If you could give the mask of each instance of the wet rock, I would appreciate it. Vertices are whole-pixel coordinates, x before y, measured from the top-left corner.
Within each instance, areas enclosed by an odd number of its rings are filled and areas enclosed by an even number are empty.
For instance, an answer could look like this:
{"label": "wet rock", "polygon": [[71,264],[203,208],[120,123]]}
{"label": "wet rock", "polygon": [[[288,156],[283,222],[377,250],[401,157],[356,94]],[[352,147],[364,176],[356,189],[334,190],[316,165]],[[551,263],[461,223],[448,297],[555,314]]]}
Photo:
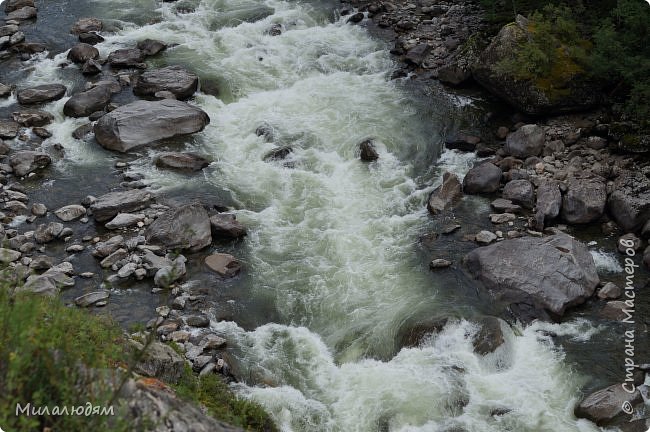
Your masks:
{"label": "wet rock", "polygon": [[99,32],[103,30],[103,25],[102,21],[96,18],[81,18],[71,27],[70,33],[77,35],[84,33]]}
{"label": "wet rock", "polygon": [[161,41],[157,40],[149,39],[144,40],[137,43],[137,48],[142,52],[144,56],[153,56],[167,49],[167,44]]}
{"label": "wet rock", "polygon": [[514,203],[528,209],[532,209],[535,202],[535,192],[534,187],[528,180],[520,179],[518,180],[512,180],[505,185],[502,194],[503,198],[510,200]]}
{"label": "wet rock", "polygon": [[607,192],[605,183],[601,177],[592,175],[583,174],[570,177],[567,181],[567,191],[564,195],[563,199],[561,212],[563,219],[569,223],[576,224],[583,224],[596,221],[602,217],[604,213],[607,199]]}
{"label": "wet rock", "polygon": [[67,55],[67,59],[77,64],[83,64],[90,60],[95,60],[99,57],[99,53],[98,49],[93,46],[89,44],[83,43],[77,43],[74,47],[70,49]]}
{"label": "wet rock", "polygon": [[449,318],[429,318],[421,320],[410,318],[400,326],[396,340],[399,342],[399,347],[414,347],[418,346],[430,335],[440,333],[449,322]]}
{"label": "wet rock", "polygon": [[372,141],[373,140],[365,140],[359,144],[360,154],[360,158],[362,161],[371,162],[377,160],[379,156]]}
{"label": "wet rock", "polygon": [[622,293],[622,289],[612,282],[607,282],[598,292],[598,297],[605,300],[610,299],[616,299],[620,297]]}
{"label": "wet rock", "polygon": [[47,154],[33,151],[19,151],[10,156],[9,164],[12,168],[15,175],[20,176],[24,176],[39,169],[49,166],[51,162],[51,158]]}
{"label": "wet rock", "polygon": [[626,171],[614,181],[614,190],[610,195],[607,202],[607,208],[609,213],[616,222],[626,231],[633,232],[641,229],[650,218],[650,179],[638,172],[634,171]]}
{"label": "wet rock", "polygon": [[157,218],[148,228],[145,234],[147,241],[152,244],[162,245],[170,249],[186,249],[192,251],[198,251],[208,246],[212,243],[210,220],[207,212],[201,204],[197,203],[193,203],[169,210]]}
{"label": "wet rock", "polygon": [[431,261],[429,266],[431,270],[435,270],[447,268],[451,266],[453,262],[443,259],[435,259]]}
{"label": "wet rock", "polygon": [[195,327],[208,327],[210,324],[210,320],[204,315],[193,315],[188,317],[187,317],[185,321],[188,326]]}
{"label": "wet rock", "polygon": [[18,90],[16,94],[19,103],[26,105],[38,104],[60,99],[64,96],[67,89],[64,85],[58,84],[46,84],[20,90]]}
{"label": "wet rock", "polygon": [[79,140],[83,140],[86,136],[92,133],[92,125],[91,123],[87,123],[83,125],[82,125],[75,129],[72,133],[72,137]]}
{"label": "wet rock", "polygon": [[431,51],[431,46],[425,43],[421,43],[408,50],[404,58],[406,62],[408,62],[418,66],[422,65]]}
{"label": "wet rock", "polygon": [[5,7],[4,9],[6,13],[9,13],[24,7],[35,7],[34,0],[9,0],[5,3]]}
{"label": "wet rock", "polygon": [[105,148],[122,152],[126,152],[133,148],[151,143],[162,139],[199,132],[211,121],[204,111],[180,101],[172,100],[164,100],[162,101],[137,101],[120,107],[100,118],[95,126],[95,135],[98,142]]}
{"label": "wet rock", "polygon": [[601,426],[620,424],[631,419],[631,415],[624,412],[623,407],[624,405],[632,408],[643,403],[643,399],[640,392],[636,389],[630,393],[625,390],[621,384],[616,384],[595,392],[589,395],[582,401],[578,405],[575,409],[575,415],[579,418],[585,418]]}
{"label": "wet rock", "polygon": [[[177,383],[182,375],[185,363],[184,359],[169,346],[159,342],[153,342],[147,346],[142,359],[134,368],[135,372],[146,376],[159,378],[167,382],[173,383]],[[132,342],[134,346],[137,350],[142,351],[146,347],[137,342]]]}
{"label": "wet rock", "polygon": [[38,226],[34,233],[34,238],[36,242],[41,244],[48,243],[59,237],[65,227],[61,223],[55,222],[51,222],[47,224],[42,224]]}
{"label": "wet rock", "polygon": [[186,268],[185,264],[186,260],[184,256],[180,256],[174,260],[170,266],[166,266],[159,269],[156,273],[154,277],[154,283],[155,285],[163,288],[167,288],[184,276],[186,273]]}
{"label": "wet rock", "polygon": [[18,135],[19,125],[17,122],[8,120],[0,120],[0,139],[13,139]]}
{"label": "wet rock", "polygon": [[48,209],[47,208],[44,204],[38,203],[34,203],[31,208],[31,213],[35,216],[43,216],[47,213]]}
{"label": "wet rock", "polygon": [[111,230],[130,227],[135,225],[139,222],[143,221],[145,218],[145,214],[119,213],[109,222],[105,224],[106,228]]}
{"label": "wet rock", "polygon": [[[557,234],[547,237],[526,237],[506,240],[492,245],[473,250],[466,256],[465,261],[471,274],[484,284],[487,289],[499,299],[505,300],[511,303],[529,305],[540,318],[547,318],[547,314],[554,318],[561,317],[567,308],[580,304],[593,295],[595,289],[600,282],[593,259],[585,245],[565,234]],[[534,266],[529,265],[534,262]]]}
{"label": "wet rock", "polygon": [[485,317],[478,320],[477,323],[480,327],[480,330],[474,335],[472,343],[475,352],[481,355],[486,355],[493,352],[505,342],[504,336],[501,325],[501,320],[494,317]]}
{"label": "wet rock", "polygon": [[86,214],[86,208],[80,205],[69,205],[56,210],[54,213],[58,218],[65,222],[69,222],[79,218]]}
{"label": "wet rock", "polygon": [[78,297],[74,300],[76,305],[80,307],[88,307],[97,303],[105,301],[110,297],[110,291],[94,291],[96,292],[91,292]]}
{"label": "wet rock", "polygon": [[157,155],[154,160],[154,164],[158,167],[190,171],[199,171],[209,166],[210,162],[208,159],[193,153],[169,152],[165,152]]}
{"label": "wet rock", "polygon": [[209,256],[205,258],[205,263],[208,268],[224,277],[235,277],[241,270],[241,263],[236,258],[228,254],[218,253]]}
{"label": "wet rock", "polygon": [[643,244],[642,240],[633,233],[629,233],[622,236],[618,239],[617,246],[619,252],[625,254],[629,248],[634,251],[639,251]]}
{"label": "wet rock", "polygon": [[246,236],[247,232],[245,227],[237,221],[235,216],[231,214],[217,214],[209,218],[210,220],[211,230],[213,238],[221,238],[234,239]]}
{"label": "wet rock", "polygon": [[521,126],[517,131],[515,131],[507,136],[506,143],[503,150],[508,154],[518,158],[526,158],[532,156],[538,156],[541,154],[545,144],[545,132],[542,127],[532,124]]}
{"label": "wet rock", "polygon": [[103,42],[105,39],[101,36],[94,32],[88,32],[84,33],[80,33],[78,36],[79,41],[86,44],[93,45]]}
{"label": "wet rock", "polygon": [[164,68],[151,70],[144,72],[138,79],[133,89],[134,93],[139,96],[150,97],[154,96],[157,92],[167,91],[172,93],[179,100],[184,100],[190,98],[198,90],[199,79],[197,75],[180,66],[169,66]]}
{"label": "wet rock", "polygon": [[110,101],[111,97],[111,92],[109,86],[101,85],[74,95],[64,104],[63,112],[66,116],[78,118],[79,117],[86,117],[95,112],[104,110]]}
{"label": "wet rock", "polygon": [[32,129],[33,133],[40,138],[45,139],[50,138],[53,134],[46,129],[41,127],[37,127]]}
{"label": "wet rock", "polygon": [[282,146],[272,150],[264,155],[263,159],[265,162],[272,161],[281,160],[286,158],[293,152],[293,148],[290,146]]}
{"label": "wet rock", "polygon": [[108,57],[108,62],[112,68],[137,68],[142,69],[146,68],[146,64],[144,62],[145,57],[143,52],[136,48],[131,48],[127,49],[119,49],[110,53]]}
{"label": "wet rock", "polygon": [[463,180],[463,192],[467,194],[475,194],[492,193],[498,191],[502,175],[501,169],[488,161],[472,168],[468,172]]}
{"label": "wet rock", "polygon": [[496,234],[495,234],[490,231],[484,230],[485,231],[480,231],[475,237],[476,242],[483,245],[487,245],[495,241],[496,241],[497,237]]}
{"label": "wet rock", "polygon": [[435,215],[453,207],[454,204],[461,199],[463,195],[460,181],[456,175],[446,171],[443,175],[443,181],[442,185],[435,189],[430,195],[427,206],[429,212]]}
{"label": "wet rock", "polygon": [[463,133],[459,133],[450,137],[446,138],[445,143],[445,147],[449,149],[454,149],[468,152],[475,151],[477,145],[481,142],[481,138],[476,136],[470,135]]}
{"label": "wet rock", "polygon": [[560,213],[562,202],[562,197],[558,182],[553,181],[544,181],[540,183],[537,191],[536,212],[535,217],[536,227],[538,230],[542,230],[546,224],[556,218]]}
{"label": "wet rock", "polygon": [[268,29],[267,33],[271,36],[277,36],[281,35],[283,30],[282,25],[283,24],[275,23]]}
{"label": "wet rock", "polygon": [[20,21],[26,20],[33,19],[37,17],[37,11],[35,7],[27,6],[20,8],[8,13],[5,19],[7,21],[15,20]]}
{"label": "wet rock", "polygon": [[6,98],[10,96],[12,91],[12,89],[10,86],[0,83],[0,98]]}
{"label": "wet rock", "polygon": [[25,110],[21,111],[12,113],[12,117],[14,121],[23,126],[30,127],[42,127],[47,125],[51,123],[54,119],[53,115],[48,112],[39,110]]}
{"label": "wet rock", "polygon": [[127,213],[140,210],[149,206],[153,199],[152,193],[136,190],[131,190],[120,192],[112,192],[99,197],[90,207],[96,220],[102,222],[112,219],[119,213]]}
{"label": "wet rock", "polygon": [[21,258],[21,254],[20,252],[9,249],[4,248],[0,248],[0,263],[6,264],[12,262],[16,261]]}
{"label": "wet rock", "polygon": [[358,13],[352,14],[347,20],[348,23],[356,24],[361,22],[364,18],[365,17],[363,13],[359,12]]}

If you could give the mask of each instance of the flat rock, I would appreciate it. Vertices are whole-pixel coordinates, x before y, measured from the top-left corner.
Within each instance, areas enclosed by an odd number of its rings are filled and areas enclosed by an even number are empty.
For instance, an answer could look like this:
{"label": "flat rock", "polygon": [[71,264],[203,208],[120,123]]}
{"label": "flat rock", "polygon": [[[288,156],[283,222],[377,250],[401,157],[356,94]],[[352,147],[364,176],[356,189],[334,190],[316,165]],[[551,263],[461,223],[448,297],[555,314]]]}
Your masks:
{"label": "flat rock", "polygon": [[211,164],[209,160],[199,155],[192,153],[170,152],[165,152],[157,155],[154,159],[155,165],[159,167],[181,170],[192,171],[199,171]]}
{"label": "flat rock", "polygon": [[112,230],[115,229],[131,227],[144,220],[145,216],[144,214],[119,213],[109,222],[105,224],[105,227]]}
{"label": "flat rock", "polygon": [[610,195],[607,202],[607,208],[609,213],[612,217],[625,231],[630,232],[640,230],[650,219],[650,180],[640,172],[634,171],[624,171],[614,182],[614,190]]}
{"label": "flat rock", "polygon": [[9,163],[12,168],[15,175],[20,176],[24,176],[32,172],[49,166],[51,162],[50,156],[44,153],[33,151],[18,151],[10,156]]}
{"label": "flat rock", "polygon": [[70,50],[67,55],[67,59],[77,64],[83,64],[90,60],[94,60],[99,57],[99,53],[98,49],[93,46],[89,44],[83,43],[78,43],[72,48]]}
{"label": "flat rock", "polygon": [[86,214],[86,208],[80,205],[69,205],[60,208],[53,213],[60,219],[65,222],[72,221],[81,217]]}
{"label": "flat rock", "polygon": [[540,318],[546,318],[545,311],[552,317],[561,317],[567,308],[583,303],[588,298],[592,296],[599,282],[597,271],[592,257],[585,245],[565,234],[557,234],[552,236],[540,238],[534,237],[526,237],[506,240],[492,245],[473,250],[466,256],[465,261],[471,273],[491,292],[498,298],[513,303],[528,305],[539,312]]}
{"label": "flat rock", "polygon": [[99,302],[106,301],[110,296],[110,291],[96,291],[94,292],[88,293],[78,297],[74,300],[76,305],[80,307],[88,307]]}
{"label": "flat rock", "polygon": [[143,73],[138,79],[133,89],[135,95],[146,97],[152,97],[157,93],[163,91],[171,92],[178,100],[184,100],[190,98],[198,90],[199,79],[197,75],[180,66],[169,66],[164,68],[149,70]]}
{"label": "flat rock", "polygon": [[16,137],[20,126],[17,122],[9,120],[0,120],[0,139],[12,139]]}
{"label": "flat rock", "polygon": [[197,203],[193,203],[169,210],[157,218],[148,228],[145,234],[147,241],[152,244],[162,245],[169,249],[186,249],[192,251],[198,251],[210,245],[212,241],[210,220],[207,212],[201,204]]}
{"label": "flat rock", "polygon": [[164,100],[160,101],[137,101],[120,107],[100,118],[95,126],[95,135],[99,144],[108,149],[122,152],[126,152],[136,147],[152,143],[167,138],[195,133],[204,129],[210,122],[208,115],[200,109],[180,101],[172,100]]}
{"label": "flat rock", "polygon": [[102,21],[96,18],[81,18],[71,27],[70,33],[77,35],[82,33],[99,32],[103,30],[103,25]]}
{"label": "flat rock", "polygon": [[30,105],[43,103],[60,99],[65,95],[67,88],[61,84],[46,84],[29,88],[18,90],[16,94],[19,103],[23,105]]}
{"label": "flat rock", "polygon": [[11,12],[6,15],[5,20],[8,21],[15,20],[20,21],[32,19],[37,17],[37,8],[29,6],[25,6],[15,10]]}
{"label": "flat rock", "polygon": [[108,63],[114,68],[140,68],[138,69],[146,68],[146,64],[144,63],[144,55],[142,51],[136,48],[130,48],[126,49],[119,49],[110,53],[108,57]]}
{"label": "flat rock", "polygon": [[139,190],[130,190],[121,192],[112,192],[99,197],[90,207],[96,220],[100,222],[108,221],[113,218],[119,213],[127,213],[140,210],[149,206],[153,199],[152,193]]}
{"label": "flat rock", "polygon": [[228,254],[218,253],[209,256],[205,258],[205,263],[208,268],[224,277],[235,277],[241,270],[241,263],[236,258]]}

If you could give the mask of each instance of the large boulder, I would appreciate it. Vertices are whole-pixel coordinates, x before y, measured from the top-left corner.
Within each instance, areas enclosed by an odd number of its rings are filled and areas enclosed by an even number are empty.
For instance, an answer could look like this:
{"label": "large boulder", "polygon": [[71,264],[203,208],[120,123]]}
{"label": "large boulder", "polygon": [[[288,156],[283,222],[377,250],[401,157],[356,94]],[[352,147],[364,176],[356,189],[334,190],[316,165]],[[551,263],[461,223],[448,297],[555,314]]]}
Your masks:
{"label": "large boulder", "polygon": [[528,209],[532,209],[535,202],[535,192],[534,187],[528,180],[522,179],[515,180],[512,180],[505,185],[502,194],[503,198],[511,201],[516,204]]}
{"label": "large boulder", "polygon": [[95,135],[99,144],[108,149],[122,152],[126,152],[133,148],[151,143],[162,139],[199,132],[210,122],[208,115],[200,109],[180,101],[170,99],[159,101],[138,101],[122,106],[100,118],[94,129]]}
{"label": "large boulder", "polygon": [[607,208],[609,213],[616,222],[626,231],[630,232],[640,230],[650,218],[650,180],[638,171],[626,171],[615,180],[614,185],[614,191],[611,193],[607,202]]}
{"label": "large boulder", "polygon": [[611,386],[592,393],[579,403],[575,410],[576,417],[585,418],[595,423],[600,426],[608,426],[630,420],[632,416],[624,411],[625,406],[632,408],[643,403],[643,399],[641,394],[637,388],[632,392],[627,392],[620,383]]}
{"label": "large boulder", "polygon": [[67,55],[67,58],[74,63],[79,64],[83,64],[89,60],[93,60],[99,58],[99,53],[98,49],[88,44],[84,43],[80,43],[71,48]]}
{"label": "large boulder", "polygon": [[133,89],[134,93],[139,96],[152,97],[158,92],[167,91],[172,93],[178,100],[182,100],[190,98],[198,89],[199,79],[197,75],[188,71],[184,68],[180,66],[169,66],[164,68],[151,70],[144,72],[138,79]]}
{"label": "large boulder", "polygon": [[568,308],[582,303],[593,294],[599,283],[599,279],[593,259],[586,246],[568,235],[558,234],[544,238],[528,237],[507,240],[473,250],[466,256],[465,261],[471,274],[481,282],[497,298],[512,304],[523,304],[537,311],[539,318],[557,318],[562,316]]}
{"label": "large boulder", "polygon": [[211,163],[208,159],[193,153],[169,152],[164,152],[157,155],[154,160],[155,165],[161,168],[167,168],[188,171],[199,171],[206,167]]}
{"label": "large boulder", "polygon": [[16,95],[20,104],[27,105],[39,104],[60,99],[64,96],[67,89],[63,84],[45,84],[17,91]]}
{"label": "large boulder", "polygon": [[432,192],[427,203],[427,207],[430,212],[435,215],[451,208],[463,195],[462,186],[458,177],[454,174],[446,171],[443,175],[443,183]]}
{"label": "large boulder", "polygon": [[208,214],[204,207],[199,203],[193,203],[169,210],[157,218],[148,228],[145,234],[148,243],[164,246],[169,249],[186,249],[192,251],[198,251],[210,245],[212,241],[210,219]]}
{"label": "large boulder", "polygon": [[473,194],[492,193],[498,191],[501,182],[502,172],[500,168],[489,162],[486,162],[474,167],[468,171],[463,181],[463,191],[468,194]]}
{"label": "large boulder", "polygon": [[506,139],[506,143],[503,150],[508,154],[518,158],[524,159],[531,156],[539,156],[543,150],[545,142],[545,132],[543,128],[533,124],[529,124],[521,127],[516,131],[508,135]]}
{"label": "large boulder", "polygon": [[567,181],[567,190],[563,198],[561,213],[564,220],[569,223],[578,224],[583,224],[596,221],[601,218],[604,213],[607,199],[607,194],[606,185],[601,177],[587,174],[583,174],[570,177]]}
{"label": "large boulder", "polygon": [[146,347],[141,344],[136,342],[132,342],[135,348],[140,351],[144,350],[142,358],[135,366],[135,372],[150,377],[155,377],[171,383],[177,383],[181,377],[183,373],[185,363],[184,359],[169,346],[160,342],[153,342]]}
{"label": "large boulder", "polygon": [[130,191],[112,192],[99,197],[90,207],[96,220],[100,222],[107,221],[113,218],[119,213],[125,213],[137,211],[147,207],[151,202],[153,198],[150,192],[138,190],[128,190]]}
{"label": "large boulder", "polygon": [[570,59],[565,50],[557,50],[558,57],[549,77],[531,78],[521,78],[501,67],[506,62],[517,62],[517,53],[531,38],[531,27],[525,18],[519,16],[517,22],[505,25],[481,54],[472,71],[474,79],[481,85],[519,110],[527,114],[538,115],[567,112],[586,109],[598,103],[598,93],[584,71]]}
{"label": "large boulder", "polygon": [[121,49],[111,52],[108,57],[108,63],[114,68],[137,68],[141,69],[146,68],[146,64],[144,62],[145,57],[142,51],[136,48],[129,49]]}
{"label": "large boulder", "polygon": [[20,176],[24,176],[34,171],[47,167],[51,162],[51,157],[44,153],[32,151],[20,151],[11,155],[9,162],[15,175]]}
{"label": "large boulder", "polygon": [[222,213],[211,216],[210,221],[213,238],[225,238],[232,239],[246,236],[247,232],[246,228],[241,223],[237,221],[235,215],[229,214]]}
{"label": "large boulder", "polygon": [[90,89],[74,95],[65,103],[63,110],[65,115],[78,118],[81,117],[86,117],[95,112],[104,110],[111,98],[111,93],[110,86],[106,85],[99,85]]}
{"label": "large boulder", "polygon": [[537,190],[537,194],[535,220],[537,229],[542,230],[548,223],[559,216],[562,204],[562,196],[558,182],[551,180],[547,180],[541,182]]}

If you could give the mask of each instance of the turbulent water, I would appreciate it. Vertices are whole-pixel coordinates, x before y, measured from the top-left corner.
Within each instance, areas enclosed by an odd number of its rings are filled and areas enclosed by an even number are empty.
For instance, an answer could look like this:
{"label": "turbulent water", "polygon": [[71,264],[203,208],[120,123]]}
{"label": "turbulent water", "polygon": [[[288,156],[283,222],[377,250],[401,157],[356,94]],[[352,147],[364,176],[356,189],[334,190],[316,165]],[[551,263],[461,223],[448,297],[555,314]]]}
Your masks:
{"label": "turbulent water", "polygon": [[[598,430],[589,422],[576,420],[572,414],[582,379],[565,364],[564,357],[542,330],[574,337],[588,337],[594,330],[582,321],[560,326],[539,324],[524,329],[503,327],[507,342],[494,353],[484,357],[474,354],[471,339],[477,328],[467,320],[457,320],[419,347],[397,351],[394,340],[399,328],[417,310],[444,315],[448,304],[438,301],[442,286],[433,281],[417,252],[416,242],[428,220],[424,203],[429,190],[439,182],[439,170],[428,168],[439,146],[441,132],[450,125],[445,113],[454,102],[441,96],[432,107],[389,78],[393,67],[385,45],[370,37],[363,27],[349,25],[332,15],[333,5],[277,1],[209,0],[187,3],[196,8],[194,13],[176,14],[172,5],[146,1],[96,1],[95,16],[113,18],[119,30],[98,47],[103,55],[147,37],[179,44],[164,54],[164,63],[186,65],[220,93],[200,92],[193,102],[210,114],[211,126],[187,142],[187,148],[210,155],[215,161],[203,175],[192,179],[153,168],[146,153],[133,166],[164,192],[177,188],[225,191],[238,208],[237,217],[251,229],[241,253],[251,297],[272,304],[278,319],[248,332],[229,321],[213,322],[213,328],[227,335],[235,359],[248,381],[235,387],[240,394],[264,404],[283,431],[388,431],[553,432]],[[65,143],[68,168],[96,164],[106,154],[95,145],[81,145],[66,138],[83,120],[65,119],[60,113],[65,99],[48,106],[57,116],[54,141]],[[63,54],[52,60],[42,59],[28,80],[47,83],[54,76],[66,83],[66,76],[56,67]],[[381,157],[377,163],[360,163],[356,150],[358,142],[374,137]],[[462,175],[474,156],[444,153],[439,164]],[[284,161],[264,162],[262,157],[279,143],[293,146],[294,152]],[[275,142],[268,142],[254,132],[262,124],[273,130]],[[267,32],[275,22],[284,25],[282,36],[270,36]]]}

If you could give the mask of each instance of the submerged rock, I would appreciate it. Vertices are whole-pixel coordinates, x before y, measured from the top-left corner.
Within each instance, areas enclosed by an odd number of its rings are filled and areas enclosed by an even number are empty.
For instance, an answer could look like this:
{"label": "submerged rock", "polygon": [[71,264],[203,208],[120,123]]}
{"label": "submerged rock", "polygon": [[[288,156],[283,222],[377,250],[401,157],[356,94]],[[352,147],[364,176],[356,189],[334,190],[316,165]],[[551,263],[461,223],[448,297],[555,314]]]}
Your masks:
{"label": "submerged rock", "polygon": [[229,238],[231,239],[246,236],[247,232],[245,227],[237,221],[235,216],[231,214],[218,214],[210,217],[210,221],[213,238]]}
{"label": "submerged rock", "polygon": [[472,251],[465,258],[469,271],[495,296],[512,304],[524,304],[533,308],[540,318],[561,317],[569,307],[583,303],[587,298],[591,297],[599,283],[599,279],[593,259],[585,245],[565,234],[558,234],[542,238],[528,237],[506,240],[493,245],[479,248]]}
{"label": "submerged rock", "polygon": [[50,113],[45,111],[37,110],[21,110],[23,111],[13,112],[12,117],[14,121],[23,126],[30,127],[41,127],[45,126],[49,124],[54,120],[54,116]]}
{"label": "submerged rock", "polygon": [[99,144],[108,149],[122,152],[126,152],[136,147],[152,143],[167,138],[199,132],[210,122],[208,115],[200,109],[180,101],[172,100],[163,100],[161,101],[137,101],[120,107],[100,118],[95,126],[95,135]]}

